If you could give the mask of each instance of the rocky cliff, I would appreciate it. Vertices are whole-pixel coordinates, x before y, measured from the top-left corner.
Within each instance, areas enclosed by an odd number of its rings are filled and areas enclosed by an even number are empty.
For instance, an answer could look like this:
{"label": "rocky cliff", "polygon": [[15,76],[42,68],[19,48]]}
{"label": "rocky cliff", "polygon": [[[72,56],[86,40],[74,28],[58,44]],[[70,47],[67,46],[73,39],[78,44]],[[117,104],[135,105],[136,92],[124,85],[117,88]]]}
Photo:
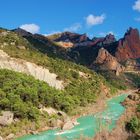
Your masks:
{"label": "rocky cliff", "polygon": [[118,41],[118,45],[115,53],[116,58],[120,61],[124,61],[129,59],[133,59],[140,58],[140,38],[139,31],[136,29],[130,28],[125,34],[123,38]]}
{"label": "rocky cliff", "polygon": [[50,73],[49,70],[37,65],[33,63],[28,62],[24,60],[20,59],[13,58],[11,57],[3,51],[1,49],[0,51],[0,68],[5,69],[14,70],[12,71],[22,72],[28,75],[32,75],[33,76],[37,79],[42,80],[40,81],[45,81],[47,83],[52,87],[55,87],[57,89],[62,89],[64,88],[63,83],[63,81],[59,80],[57,80],[57,75],[53,73]]}
{"label": "rocky cliff", "polygon": [[99,50],[99,51],[98,55],[93,65],[95,64],[97,67],[97,64],[99,68],[103,70],[109,70],[117,72],[116,73],[116,75],[119,75],[120,72],[124,71],[124,67],[119,63],[118,63],[117,59],[110,54],[106,49],[102,48]]}

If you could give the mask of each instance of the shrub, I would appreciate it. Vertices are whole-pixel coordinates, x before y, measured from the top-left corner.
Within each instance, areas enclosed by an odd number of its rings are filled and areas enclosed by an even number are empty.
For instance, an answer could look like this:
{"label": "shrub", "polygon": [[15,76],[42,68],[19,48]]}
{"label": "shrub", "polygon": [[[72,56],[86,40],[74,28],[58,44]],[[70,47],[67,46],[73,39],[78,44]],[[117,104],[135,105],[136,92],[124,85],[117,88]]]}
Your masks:
{"label": "shrub", "polygon": [[127,130],[133,132],[133,133],[137,133],[140,132],[140,120],[136,117],[132,118],[128,123],[127,121],[126,128]]}

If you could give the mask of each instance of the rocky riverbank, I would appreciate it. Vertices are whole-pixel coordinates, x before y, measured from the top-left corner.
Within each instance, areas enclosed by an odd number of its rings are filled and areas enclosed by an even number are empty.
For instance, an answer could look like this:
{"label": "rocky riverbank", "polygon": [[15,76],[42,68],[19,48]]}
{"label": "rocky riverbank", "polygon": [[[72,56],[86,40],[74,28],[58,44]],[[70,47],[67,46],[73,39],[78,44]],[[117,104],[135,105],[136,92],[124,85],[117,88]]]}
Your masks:
{"label": "rocky riverbank", "polygon": [[104,130],[95,136],[94,140],[136,140],[134,139],[133,138],[133,134],[128,132],[126,129],[126,122],[128,122],[131,118],[135,116],[136,114],[137,105],[140,104],[140,93],[139,93],[135,90],[136,91],[131,91],[131,93],[122,104],[126,109],[125,112],[120,118],[117,122],[117,124],[115,128],[110,132],[106,132],[108,131]]}
{"label": "rocky riverbank", "polygon": [[[105,94],[101,94],[103,95],[97,100],[95,104],[92,104],[82,108],[82,107],[78,109],[77,114],[71,116],[71,117],[64,113],[65,112],[54,110],[56,109],[50,108],[41,108],[40,111],[44,112],[44,111],[49,114],[49,116],[55,115],[54,116],[58,115],[60,117],[56,118],[58,119],[54,118],[49,119],[48,123],[42,120],[43,123],[42,126],[37,129],[36,130],[32,124],[30,127],[26,127],[26,130],[24,130],[19,133],[15,135],[12,135],[13,137],[9,139],[14,139],[16,137],[20,137],[24,135],[31,134],[39,134],[37,133],[49,130],[52,130],[57,128],[61,128],[63,130],[67,130],[72,128],[76,125],[78,125],[77,121],[76,121],[79,117],[91,114],[95,114],[95,113],[103,111],[106,107],[106,100],[107,100],[113,97],[109,96],[106,96]],[[116,94],[119,95],[125,92],[125,93],[129,93],[131,91],[120,91]]]}

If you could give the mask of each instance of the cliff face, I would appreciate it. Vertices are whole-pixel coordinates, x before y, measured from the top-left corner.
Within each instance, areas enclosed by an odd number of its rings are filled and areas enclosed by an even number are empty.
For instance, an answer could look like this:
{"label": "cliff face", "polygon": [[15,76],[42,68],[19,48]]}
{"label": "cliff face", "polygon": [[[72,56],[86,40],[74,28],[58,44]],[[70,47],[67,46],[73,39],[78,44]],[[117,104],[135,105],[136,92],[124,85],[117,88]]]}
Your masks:
{"label": "cliff face", "polygon": [[50,73],[49,70],[44,68],[40,66],[37,66],[36,64],[25,61],[25,60],[13,58],[9,56],[7,55],[9,54],[7,54],[1,50],[0,51],[0,68],[7,69],[19,72],[22,72],[28,75],[31,75],[37,79],[38,79],[45,82],[49,84],[49,86],[54,87],[57,89],[62,89],[64,88],[63,83],[63,81],[57,80],[57,75],[53,73]]}
{"label": "cliff face", "polygon": [[[29,42],[33,42],[33,47],[34,47],[40,50],[44,53],[45,52],[49,57],[49,53],[52,56],[59,57],[63,59],[67,59],[76,63],[88,66],[88,67],[93,64],[93,62],[99,58],[99,55],[105,55],[98,51],[102,48],[104,48],[112,57],[108,57],[110,58],[107,63],[109,68],[112,67],[113,63],[117,63],[117,61],[120,63],[126,62],[127,60],[140,58],[140,37],[139,32],[137,29],[129,28],[129,30],[125,33],[124,37],[117,41],[114,36],[115,35],[109,34],[104,37],[89,39],[86,34],[82,34],[82,35],[74,33],[69,32],[59,33],[61,34],[55,36],[51,41],[41,35],[32,35],[29,33],[20,29],[14,31],[17,33],[27,38]],[[27,37],[32,36],[32,39]],[[113,62],[111,58],[112,58],[113,56]],[[108,63],[111,62],[111,64]],[[60,48],[58,47],[61,46]]]}
{"label": "cliff face", "polygon": [[104,37],[97,38],[93,38],[92,40],[94,44],[95,45],[99,46],[108,45],[116,41],[116,39],[114,35],[110,34],[109,34]]}
{"label": "cliff face", "polygon": [[136,29],[131,28],[125,33],[124,38],[120,39],[118,42],[118,44],[117,49],[115,54],[116,58],[120,61],[124,61],[129,59],[133,59],[140,58],[140,40],[139,31]]}
{"label": "cliff face", "polygon": [[100,69],[105,70],[109,70],[117,72],[116,73],[116,75],[119,75],[120,72],[124,71],[124,67],[119,63],[118,63],[117,59],[110,54],[106,49],[102,48],[99,50],[99,51],[98,55],[94,63],[94,64],[98,65]]}

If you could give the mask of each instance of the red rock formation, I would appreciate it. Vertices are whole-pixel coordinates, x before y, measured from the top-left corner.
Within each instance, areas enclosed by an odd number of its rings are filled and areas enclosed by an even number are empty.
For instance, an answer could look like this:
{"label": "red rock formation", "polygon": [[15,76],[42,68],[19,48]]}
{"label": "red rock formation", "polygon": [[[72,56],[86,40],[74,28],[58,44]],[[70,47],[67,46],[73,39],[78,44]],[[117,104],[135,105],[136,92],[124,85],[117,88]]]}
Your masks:
{"label": "red rock formation", "polygon": [[136,29],[130,28],[124,36],[124,38],[119,40],[116,52],[115,53],[116,58],[120,61],[124,61],[130,59],[130,58],[137,59],[135,58],[140,58],[140,40],[139,31]]}
{"label": "red rock formation", "polygon": [[98,44],[103,45],[107,45],[112,43],[116,41],[115,36],[111,34],[106,35],[105,37],[95,38],[92,39],[94,43],[94,45]]}
{"label": "red rock formation", "polygon": [[106,49],[102,48],[101,48],[98,53],[98,55],[96,59],[95,64],[97,64],[98,65],[100,69],[105,70],[111,70],[116,72],[116,75],[120,75],[118,74],[124,70],[124,67],[118,62],[116,58],[111,55]]}

